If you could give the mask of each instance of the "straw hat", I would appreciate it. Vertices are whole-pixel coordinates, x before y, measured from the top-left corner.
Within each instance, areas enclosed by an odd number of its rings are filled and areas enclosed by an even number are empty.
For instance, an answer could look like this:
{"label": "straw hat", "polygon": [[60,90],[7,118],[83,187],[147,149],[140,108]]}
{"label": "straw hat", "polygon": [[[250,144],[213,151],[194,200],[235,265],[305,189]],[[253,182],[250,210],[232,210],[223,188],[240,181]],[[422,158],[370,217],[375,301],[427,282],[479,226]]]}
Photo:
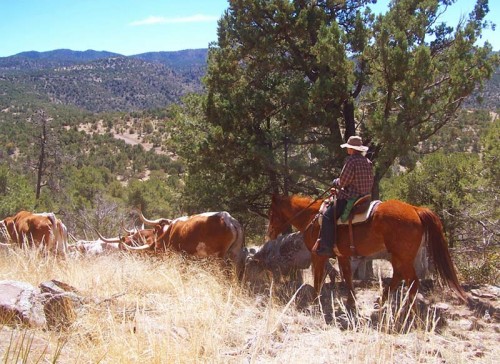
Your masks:
{"label": "straw hat", "polygon": [[363,145],[361,137],[357,136],[350,136],[346,144],[341,144],[342,149],[343,148],[350,148],[359,151],[364,152],[368,151],[369,148]]}

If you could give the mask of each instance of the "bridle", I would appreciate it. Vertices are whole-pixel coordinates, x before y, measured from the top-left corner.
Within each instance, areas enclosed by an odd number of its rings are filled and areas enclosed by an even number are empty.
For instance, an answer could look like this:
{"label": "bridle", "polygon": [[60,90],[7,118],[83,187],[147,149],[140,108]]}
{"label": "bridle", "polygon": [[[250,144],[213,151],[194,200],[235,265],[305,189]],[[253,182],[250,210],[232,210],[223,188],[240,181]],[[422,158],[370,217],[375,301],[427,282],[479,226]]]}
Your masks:
{"label": "bridle", "polygon": [[[317,200],[321,198],[334,187],[332,184],[332,186],[324,191],[315,199],[308,205],[299,211],[294,215],[283,223],[279,224],[279,229],[275,230],[281,231],[281,229],[291,224],[291,222],[310,207],[315,203],[317,202]],[[303,234],[304,233],[317,221],[319,214],[317,214],[311,221],[304,230]]]}

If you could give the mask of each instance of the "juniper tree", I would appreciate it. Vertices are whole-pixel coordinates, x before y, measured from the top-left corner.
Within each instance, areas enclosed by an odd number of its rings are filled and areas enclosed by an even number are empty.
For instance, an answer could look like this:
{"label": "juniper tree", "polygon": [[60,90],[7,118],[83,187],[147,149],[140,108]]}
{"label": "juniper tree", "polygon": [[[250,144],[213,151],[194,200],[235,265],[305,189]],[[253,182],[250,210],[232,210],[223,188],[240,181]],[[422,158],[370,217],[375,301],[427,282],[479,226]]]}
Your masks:
{"label": "juniper tree", "polygon": [[489,44],[476,45],[482,30],[490,25],[484,21],[488,10],[487,0],[478,0],[474,11],[453,28],[443,23],[442,15],[454,0],[392,0],[386,13],[375,16],[370,9],[371,0],[322,1],[248,0],[233,0],[218,23],[218,41],[210,46],[206,85],[205,116],[199,122],[203,130],[203,137],[192,139],[196,152],[189,156],[189,172],[188,185],[201,201],[203,195],[207,204],[224,204],[233,208],[259,211],[269,193],[282,191],[312,194],[327,187],[334,176],[339,173],[345,156],[339,145],[353,134],[361,135],[370,146],[370,156],[375,162],[377,183],[396,158],[405,154],[452,119],[464,99],[491,74],[498,61]]}

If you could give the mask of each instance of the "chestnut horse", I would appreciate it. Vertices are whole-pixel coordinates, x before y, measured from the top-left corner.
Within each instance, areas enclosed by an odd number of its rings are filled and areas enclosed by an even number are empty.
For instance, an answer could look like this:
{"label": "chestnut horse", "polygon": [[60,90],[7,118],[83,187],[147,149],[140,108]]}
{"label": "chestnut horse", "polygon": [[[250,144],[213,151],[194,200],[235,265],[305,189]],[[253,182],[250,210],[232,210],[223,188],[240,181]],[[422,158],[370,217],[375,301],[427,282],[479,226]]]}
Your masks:
{"label": "chestnut horse", "polygon": [[[348,225],[340,225],[337,229],[337,242],[339,266],[350,293],[347,302],[349,306],[354,307],[355,301],[350,260],[351,255],[369,256],[386,249],[391,255],[391,262],[393,269],[393,277],[388,286],[384,288],[382,303],[386,299],[390,291],[394,291],[403,279],[410,288],[410,295],[414,296],[417,292],[419,283],[414,267],[414,261],[421,243],[425,241],[431,258],[440,277],[446,285],[454,291],[461,300],[467,301],[466,294],[459,284],[443,232],[441,221],[437,215],[429,209],[415,206],[396,200],[388,200],[379,204],[370,219],[366,222],[353,225],[353,236],[354,250],[351,246]],[[322,201],[296,195],[289,196],[273,195],[269,213],[269,224],[267,233],[268,239],[274,239],[287,228],[291,225],[303,233],[306,246],[311,251],[318,237],[320,226],[315,218],[318,214]],[[312,253],[312,264],[315,292],[319,296],[325,276],[325,264],[328,258]]]}

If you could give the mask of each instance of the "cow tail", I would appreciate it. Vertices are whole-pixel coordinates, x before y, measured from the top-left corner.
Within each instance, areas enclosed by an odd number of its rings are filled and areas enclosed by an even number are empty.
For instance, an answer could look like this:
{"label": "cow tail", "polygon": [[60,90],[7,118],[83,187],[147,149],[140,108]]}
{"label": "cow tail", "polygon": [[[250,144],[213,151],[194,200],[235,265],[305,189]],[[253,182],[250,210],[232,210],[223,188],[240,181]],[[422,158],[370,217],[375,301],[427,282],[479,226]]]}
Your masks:
{"label": "cow tail", "polygon": [[[50,220],[52,225],[51,234],[51,238],[53,238],[53,244],[55,252],[59,253],[66,254],[66,250],[68,242],[68,234],[66,226],[59,220],[55,217],[54,213],[49,213],[46,215]],[[49,248],[52,244],[48,244]]]}
{"label": "cow tail", "polygon": [[228,258],[235,264],[237,275],[239,278],[241,274],[242,276],[244,265],[244,260],[245,256],[243,250],[245,244],[244,237],[244,232],[243,228],[239,222],[235,218],[230,217],[230,225],[232,232],[233,230],[234,239],[227,251],[226,256]]}
{"label": "cow tail", "polygon": [[49,240],[51,241],[46,242],[47,246],[49,249],[53,246],[57,249],[57,243],[59,240],[59,233],[57,225],[57,220],[54,214],[52,213],[45,213],[41,215],[45,215],[50,221],[51,223],[50,236]]}

